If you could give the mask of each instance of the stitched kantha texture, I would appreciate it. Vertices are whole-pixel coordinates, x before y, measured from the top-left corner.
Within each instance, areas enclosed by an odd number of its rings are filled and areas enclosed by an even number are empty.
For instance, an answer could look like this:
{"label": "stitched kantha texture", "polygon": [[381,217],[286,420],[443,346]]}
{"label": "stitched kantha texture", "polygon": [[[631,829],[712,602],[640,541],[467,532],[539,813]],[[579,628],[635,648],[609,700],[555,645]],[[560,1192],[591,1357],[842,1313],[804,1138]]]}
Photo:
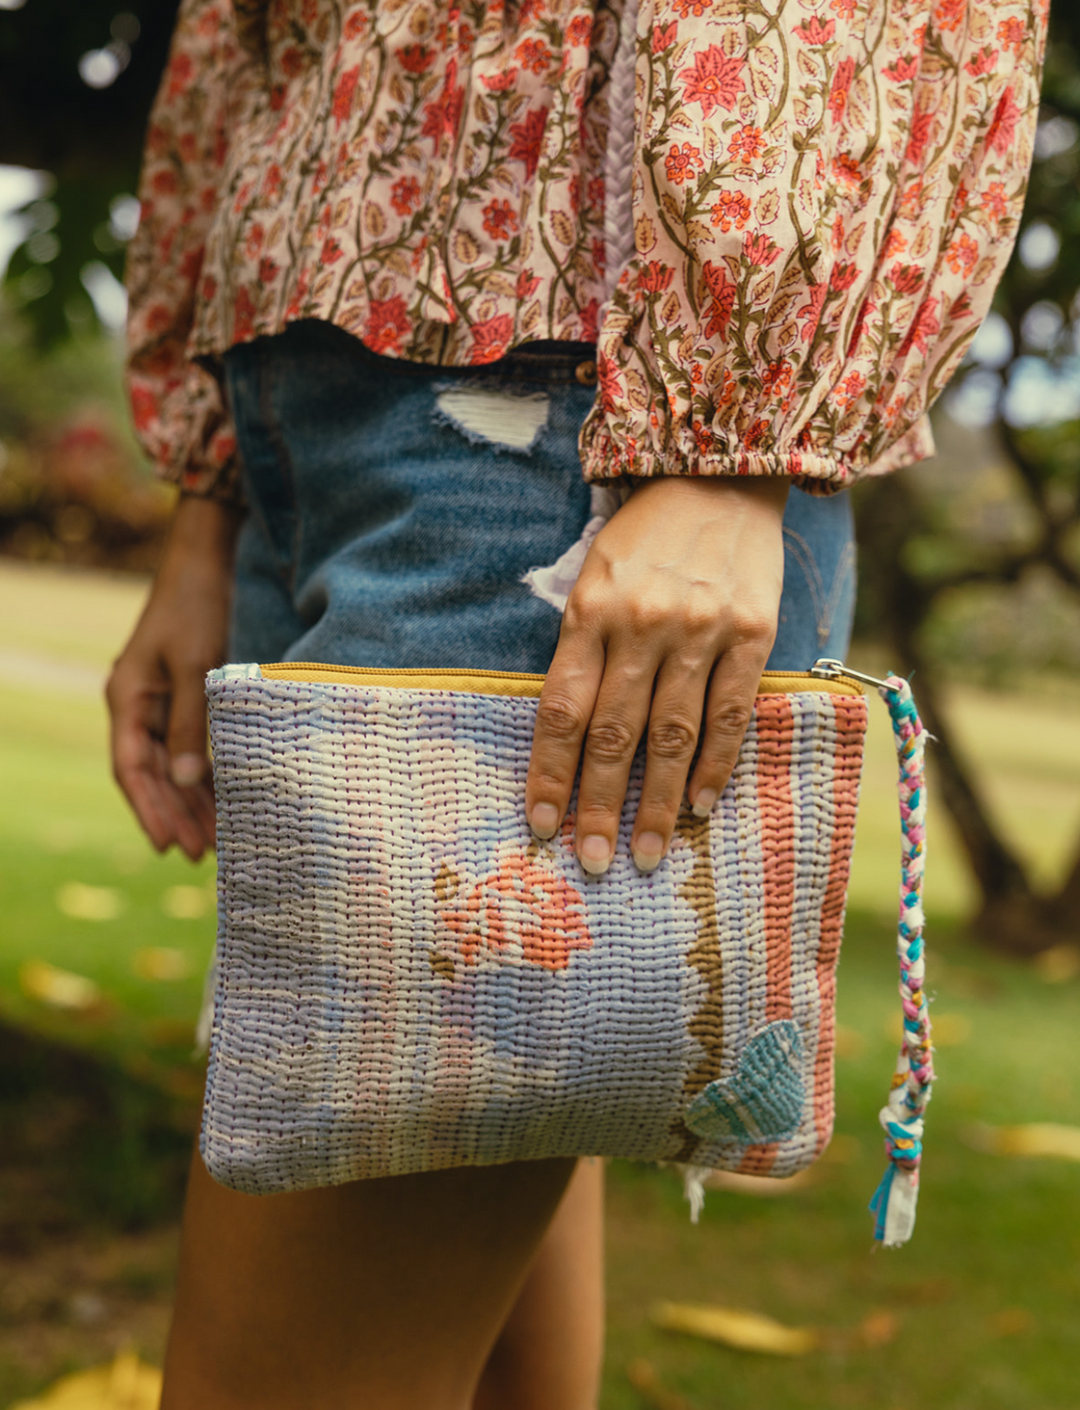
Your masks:
{"label": "stitched kantha texture", "polygon": [[812,691],[761,695],[731,782],[707,820],[683,814],[670,854],[653,874],[639,874],[629,859],[629,833],[643,777],[640,756],[633,771],[615,862],[602,878],[584,876],[573,852],[572,814],[550,844],[532,839],[522,805],[537,700],[451,691],[263,679],[257,667],[228,668],[209,677],[220,869],[219,971],[202,1138],[202,1154],[213,1177],[243,1191],[270,1193],[413,1171],[564,1155],[611,1155],[784,1175],[810,1162],[831,1131],[834,979],[852,840],[866,710],[863,698]]}

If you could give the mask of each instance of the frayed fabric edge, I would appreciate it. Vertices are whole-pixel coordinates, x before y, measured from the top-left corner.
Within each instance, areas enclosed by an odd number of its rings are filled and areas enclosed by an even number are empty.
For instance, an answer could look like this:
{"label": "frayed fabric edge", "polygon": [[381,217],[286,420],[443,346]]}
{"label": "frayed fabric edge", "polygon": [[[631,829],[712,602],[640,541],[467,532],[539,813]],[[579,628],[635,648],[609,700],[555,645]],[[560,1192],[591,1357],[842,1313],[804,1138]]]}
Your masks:
{"label": "frayed fabric edge", "polygon": [[587,554],[595,537],[631,494],[631,485],[624,482],[607,482],[590,486],[590,515],[579,538],[550,566],[531,568],[519,581],[528,587],[533,595],[547,603],[561,613],[565,610],[567,600],[579,576]]}

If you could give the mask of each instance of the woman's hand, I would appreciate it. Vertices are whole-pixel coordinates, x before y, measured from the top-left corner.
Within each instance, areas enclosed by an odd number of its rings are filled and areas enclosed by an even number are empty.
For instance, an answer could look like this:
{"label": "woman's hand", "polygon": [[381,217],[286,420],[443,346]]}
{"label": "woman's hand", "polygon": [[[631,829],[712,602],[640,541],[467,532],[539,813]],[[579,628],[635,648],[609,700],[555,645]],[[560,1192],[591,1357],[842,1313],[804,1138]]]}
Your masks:
{"label": "woman's hand", "polygon": [[707,815],[729,778],[750,717],[761,674],[775,638],[783,577],[782,517],[789,483],[781,478],[670,477],[644,481],[595,538],[567,604],[559,643],[540,698],[526,793],[526,814],[536,836],[553,837],[566,811],[584,745],[576,821],[576,849],[583,868],[592,875],[605,872],[613,857],[632,759],[642,735],[647,733],[645,777],[631,840],[633,860],[643,872],[654,869],[668,850],[702,725],[705,739],[687,791],[696,816]]}
{"label": "woman's hand", "polygon": [[214,843],[214,800],[209,778],[205,720],[204,674],[225,659],[234,549],[240,518],[238,510],[213,500],[184,496],[179,502],[149,599],[133,634],[115,664],[106,689],[112,725],[112,758],[115,777],[154,846],[162,852],[175,842],[194,862]]}

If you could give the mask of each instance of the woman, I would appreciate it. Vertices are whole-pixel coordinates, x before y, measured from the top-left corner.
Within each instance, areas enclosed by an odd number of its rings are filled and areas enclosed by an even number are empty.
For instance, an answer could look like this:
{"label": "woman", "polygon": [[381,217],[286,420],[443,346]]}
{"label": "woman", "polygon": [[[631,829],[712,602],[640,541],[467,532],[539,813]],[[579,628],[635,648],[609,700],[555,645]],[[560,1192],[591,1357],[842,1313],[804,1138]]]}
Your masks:
{"label": "woman", "polygon": [[[845,487],[931,453],[925,414],[974,336],[1014,237],[1031,151],[1046,8],[1014,0],[652,0],[448,4],[425,0],[185,0],[147,140],[141,226],[130,253],[132,402],[143,444],[183,492],[149,604],[110,681],[116,775],[153,842],[198,857],[214,840],[201,677],[222,659],[311,659],[372,665],[547,669],[525,801],[531,827],[543,838],[558,830],[581,763],[575,841],[582,867],[595,875],[611,863],[632,755],[644,736],[648,771],[629,846],[646,871],[665,855],[683,796],[699,815],[709,811],[730,774],[764,665],[805,668],[817,654],[842,655],[850,619],[852,550]],[[254,1200],[216,1186],[194,1159],[162,1407],[586,1407],[596,1404],[602,1324],[600,1168],[561,1160],[445,1172]]]}

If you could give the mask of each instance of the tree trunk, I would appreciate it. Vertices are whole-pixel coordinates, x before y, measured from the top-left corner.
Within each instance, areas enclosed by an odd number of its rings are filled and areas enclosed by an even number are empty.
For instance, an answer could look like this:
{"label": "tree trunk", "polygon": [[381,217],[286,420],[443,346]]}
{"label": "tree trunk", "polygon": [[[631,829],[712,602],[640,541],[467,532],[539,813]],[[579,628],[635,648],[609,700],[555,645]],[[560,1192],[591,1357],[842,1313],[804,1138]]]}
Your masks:
{"label": "tree trunk", "polygon": [[920,646],[920,633],[933,604],[933,590],[913,576],[904,564],[904,544],[923,527],[921,510],[914,491],[901,476],[892,476],[868,483],[859,495],[860,590],[865,589],[905,673],[912,677],[921,716],[937,743],[927,752],[941,800],[951,817],[980,892],[980,907],[971,924],[974,935],[985,944],[1017,955],[1030,955],[1080,936],[1080,856],[1058,894],[1048,898],[1035,893],[1026,869],[994,825],[972,770],[963,758],[939,693],[935,674]]}

